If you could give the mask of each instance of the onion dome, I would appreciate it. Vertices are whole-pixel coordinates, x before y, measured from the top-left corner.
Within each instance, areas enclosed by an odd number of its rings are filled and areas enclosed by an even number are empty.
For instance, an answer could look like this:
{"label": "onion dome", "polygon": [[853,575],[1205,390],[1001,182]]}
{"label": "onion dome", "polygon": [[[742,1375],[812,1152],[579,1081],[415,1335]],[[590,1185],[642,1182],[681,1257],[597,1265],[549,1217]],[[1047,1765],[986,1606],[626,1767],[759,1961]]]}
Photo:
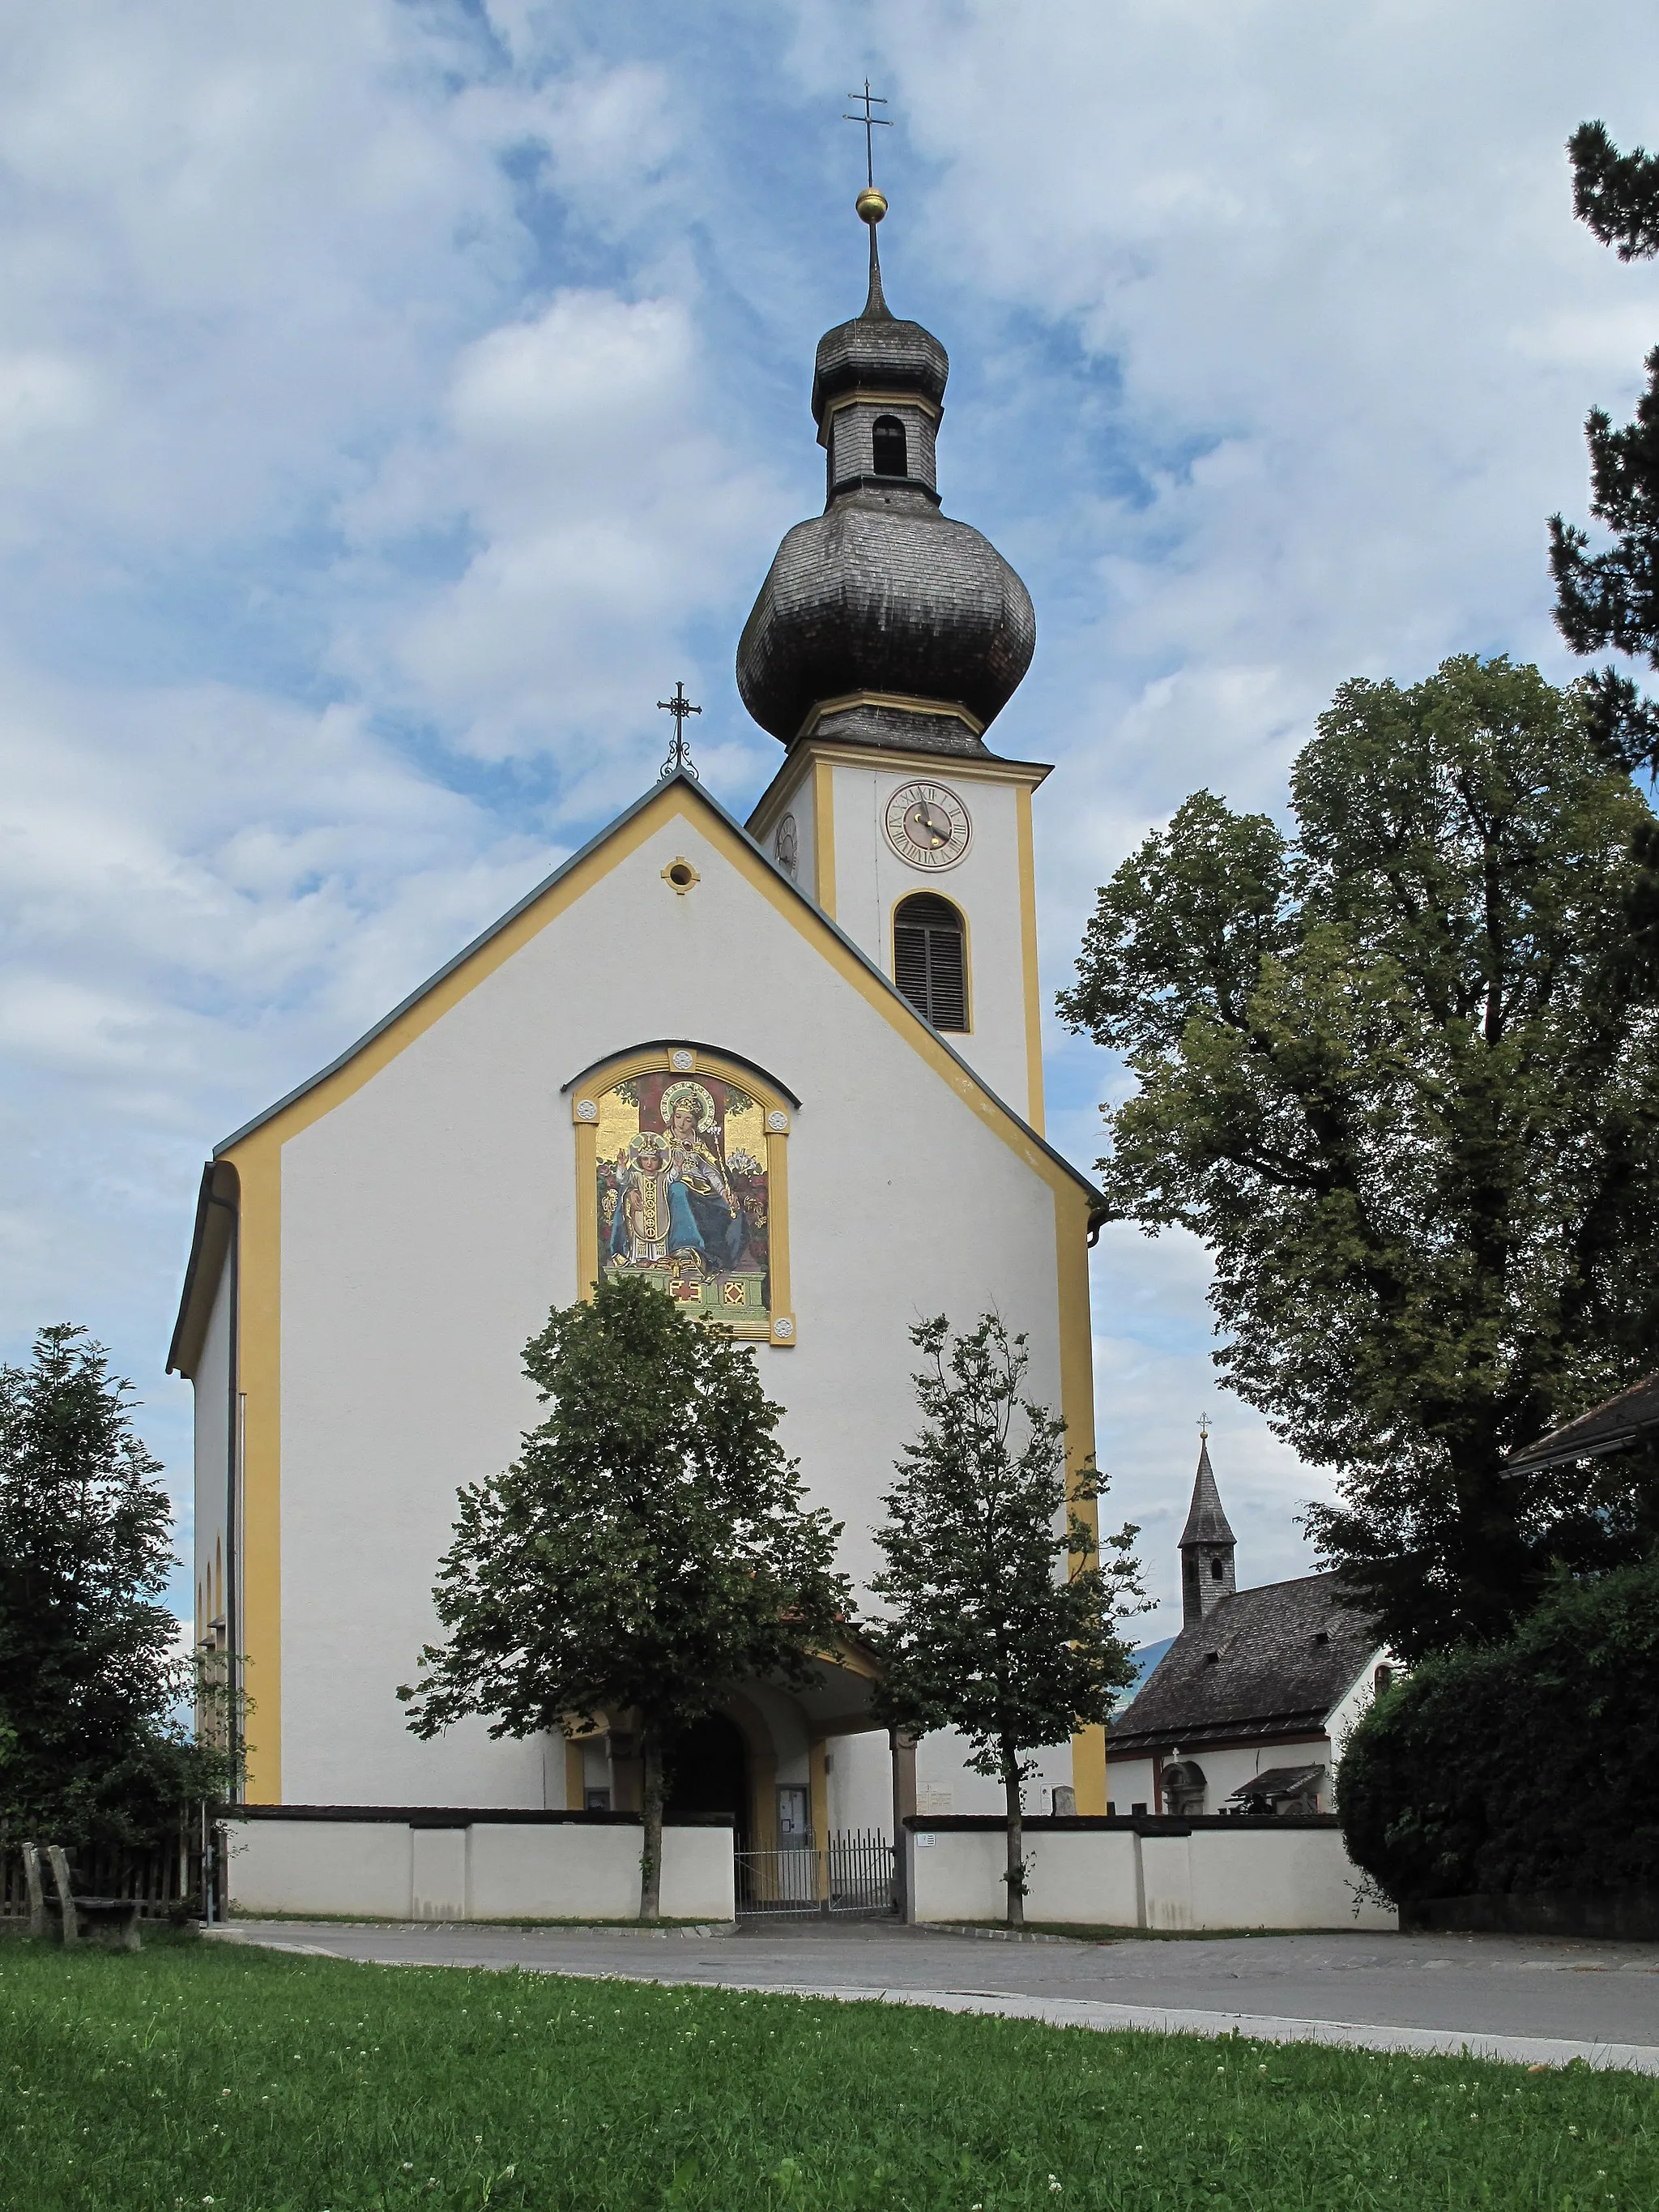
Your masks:
{"label": "onion dome", "polygon": [[860,193],[858,211],[870,227],[870,291],[861,314],[824,334],[817,353],[811,406],[827,457],[826,510],[787,533],[738,642],[736,678],[744,702],[757,721],[787,744],[810,734],[914,750],[985,753],[982,734],[1022,680],[1035,650],[1035,615],[1020,577],[979,532],[940,513],[934,447],[949,366],[944,345],[921,325],[892,316],[883,293],[875,228],[887,205],[878,191]]}

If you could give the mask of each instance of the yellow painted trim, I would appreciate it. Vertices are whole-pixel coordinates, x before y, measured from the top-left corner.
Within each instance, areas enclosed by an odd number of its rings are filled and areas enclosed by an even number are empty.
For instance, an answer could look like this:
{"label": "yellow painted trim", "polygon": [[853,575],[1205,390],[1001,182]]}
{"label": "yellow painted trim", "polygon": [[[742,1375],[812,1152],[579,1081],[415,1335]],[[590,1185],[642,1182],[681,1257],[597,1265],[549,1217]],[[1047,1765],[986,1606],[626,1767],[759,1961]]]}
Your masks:
{"label": "yellow painted trim", "polygon": [[895,933],[899,908],[912,897],[932,896],[940,898],[956,915],[961,927],[963,951],[966,1026],[963,1031],[942,1031],[946,1036],[973,1034],[974,994],[972,979],[971,934],[968,914],[954,901],[924,880],[915,882],[892,902],[888,916],[889,974],[896,985],[896,952]]}
{"label": "yellow painted trim", "polygon": [[805,787],[807,772],[825,762],[891,774],[900,780],[911,773],[953,782],[963,780],[1036,787],[1053,772],[1048,764],[1006,760],[993,755],[968,756],[896,746],[876,747],[815,737],[796,741],[744,825],[758,843],[765,844],[783,811]]}
{"label": "yellow painted trim", "polygon": [[578,1121],[574,1127],[574,1146],[577,1192],[576,1227],[576,1297],[585,1301],[591,1298],[599,1274],[599,1229],[596,1205],[597,1129],[592,1121]]}
{"label": "yellow painted trim", "polygon": [[658,1045],[621,1054],[588,1071],[570,1099],[574,1135],[579,1298],[590,1298],[599,1274],[599,1224],[595,1204],[598,1101],[604,1093],[632,1077],[647,1073],[711,1073],[743,1089],[765,1109],[769,1126],[767,1132],[769,1260],[772,1323],[769,1342],[777,1349],[791,1348],[799,1338],[798,1321],[791,1302],[788,1243],[787,1142],[792,1120],[790,1103],[769,1085],[757,1080],[752,1069],[718,1054],[679,1045]]}
{"label": "yellow painted trim", "polygon": [[282,1802],[282,1694],[280,1464],[281,1124],[271,1122],[253,1133],[232,1155],[240,1182],[240,1249],[236,1358],[243,1404],[241,1638],[247,1699],[246,1797],[251,1803]]}
{"label": "yellow painted trim", "polygon": [[808,713],[793,743],[797,744],[811,739],[823,720],[832,714],[859,706],[872,706],[917,715],[952,717],[964,725],[975,738],[981,738],[986,725],[959,702],[929,699],[918,695],[902,695],[868,690],[861,690],[816,702]]}
{"label": "yellow painted trim", "polygon": [[[1066,1423],[1066,1461],[1068,1488],[1073,1488],[1077,1474],[1095,1462],[1095,1427],[1087,1238],[1090,1206],[1082,1193],[1055,1191],[1055,1227],[1061,1413]],[[1106,1801],[1106,1759],[1104,1728],[1097,1725],[1078,1731],[1072,1739],[1073,1781],[1079,1814],[1103,1815]],[[1079,1506],[1079,1516],[1097,1533],[1097,1510],[1093,1500]],[[1085,1564],[1097,1564],[1097,1548]]]}
{"label": "yellow painted trim", "polygon": [[1030,787],[1023,785],[1016,790],[1018,857],[1028,1091],[1026,1119],[1039,1133],[1043,1133],[1045,1113],[1031,794]]}
{"label": "yellow painted trim", "polygon": [[812,1828],[817,1866],[817,1894],[821,1900],[828,1896],[827,1846],[829,1832],[827,1741],[822,1736],[815,1735],[809,1739],[809,1819]]}
{"label": "yellow painted trim", "polygon": [[942,419],[942,408],[922,394],[894,392],[882,390],[856,389],[838,396],[829,403],[824,410],[826,420],[842,410],[856,404],[914,407],[937,423]]}
{"label": "yellow painted trim", "polygon": [[[788,1129],[768,1131],[768,1218],[769,1265],[774,1321],[773,1342],[784,1349],[799,1340],[799,1326],[792,1297],[790,1267],[788,1185],[787,1177]],[[787,1333],[780,1337],[777,1324],[781,1320],[788,1322]]]}
{"label": "yellow painted trim", "polygon": [[829,759],[820,758],[814,763],[814,896],[820,910],[832,920],[836,917],[836,866],[834,772]]}

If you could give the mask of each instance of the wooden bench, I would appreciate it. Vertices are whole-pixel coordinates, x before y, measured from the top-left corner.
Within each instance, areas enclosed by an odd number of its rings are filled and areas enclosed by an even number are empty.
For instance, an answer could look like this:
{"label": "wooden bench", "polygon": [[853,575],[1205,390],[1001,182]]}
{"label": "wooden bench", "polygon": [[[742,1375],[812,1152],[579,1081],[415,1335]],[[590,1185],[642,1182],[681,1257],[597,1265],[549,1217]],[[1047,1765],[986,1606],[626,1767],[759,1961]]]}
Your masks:
{"label": "wooden bench", "polygon": [[48,1846],[45,1856],[50,1864],[56,1896],[47,1897],[41,1877],[40,1852],[33,1844],[25,1844],[22,1848],[30,1909],[30,1933],[41,1937],[50,1935],[54,1915],[59,1923],[64,1948],[71,1948],[95,1931],[107,1936],[118,1948],[134,1953],[142,1948],[137,1925],[139,1902],[136,1899],[74,1893],[66,1854],[61,1846]]}

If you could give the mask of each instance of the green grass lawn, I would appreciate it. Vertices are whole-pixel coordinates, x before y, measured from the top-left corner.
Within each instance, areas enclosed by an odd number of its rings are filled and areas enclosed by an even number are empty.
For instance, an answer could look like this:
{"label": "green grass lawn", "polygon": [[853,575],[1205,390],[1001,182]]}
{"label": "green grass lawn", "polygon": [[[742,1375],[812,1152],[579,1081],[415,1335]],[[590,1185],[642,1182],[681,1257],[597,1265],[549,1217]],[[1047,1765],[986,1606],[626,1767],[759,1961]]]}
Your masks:
{"label": "green grass lawn", "polygon": [[1659,2201],[1659,2081],[1581,2069],[1546,2074],[1484,2063],[1077,2030],[878,2006],[485,1972],[363,1966],[206,1943],[152,1944],[139,1956],[61,1950],[0,1941],[0,2203],[29,2212],[362,2212],[362,2207],[569,2207],[572,2212],[641,2212],[655,2207],[901,2212],[902,2208],[1109,2207],[1152,2212],[1189,2207],[1360,2212],[1376,2207],[1650,2212]]}

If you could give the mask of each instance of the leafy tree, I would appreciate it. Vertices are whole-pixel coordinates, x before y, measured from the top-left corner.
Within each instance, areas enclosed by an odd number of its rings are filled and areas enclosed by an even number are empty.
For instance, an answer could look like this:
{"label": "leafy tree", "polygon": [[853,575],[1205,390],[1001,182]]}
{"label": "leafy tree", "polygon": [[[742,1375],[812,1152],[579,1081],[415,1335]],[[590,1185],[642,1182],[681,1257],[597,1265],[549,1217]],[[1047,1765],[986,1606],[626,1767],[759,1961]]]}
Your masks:
{"label": "leafy tree", "polygon": [[557,1310],[525,1350],[525,1369],[550,1410],[507,1472],[460,1490],[453,1542],[443,1559],[433,1598],[448,1640],[422,1649],[420,1682],[399,1688],[413,1732],[428,1739],[469,1713],[489,1715],[492,1736],[576,1731],[635,1713],[644,1778],[641,1917],[659,1917],[665,1759],[686,1727],[710,1712],[733,1683],[759,1676],[804,1686],[848,1607],[848,1587],[832,1564],[841,1525],[803,1504],[797,1463],[784,1457],[774,1435],[781,1409],[763,1395],[752,1350],[681,1314],[665,1293],[641,1278],[600,1280],[591,1300]]}
{"label": "leafy tree", "polygon": [[1036,1765],[1028,1753],[1109,1717],[1114,1693],[1133,1681],[1133,1656],[1111,1625],[1141,1597],[1130,1525],[1106,1540],[1109,1565],[1097,1565],[1094,1516],[1082,1512],[1102,1495],[1105,1480],[1091,1466],[1073,1473],[1068,1498],[1062,1420],[1021,1395],[1029,1360],[1025,1342],[992,1313],[953,1341],[945,1316],[918,1324],[910,1334],[927,1364],[914,1377],[924,1424],[919,1440],[904,1447],[876,1540],[887,1563],[871,1587],[892,1609],[878,1638],[888,1669],[875,1705],[883,1719],[913,1736],[953,1727],[970,1741],[972,1768],[1003,1780],[1007,1813],[1007,1924],[1023,1924],[1025,1883],[1020,1784]]}
{"label": "leafy tree", "polygon": [[1348,1739],[1339,1775],[1339,1810],[1350,1854],[1400,1904],[1439,1897],[1557,1892],[1652,1893],[1659,1887],[1659,1716],[1651,1689],[1659,1668],[1659,1559],[1604,1575],[1556,1583],[1510,1638],[1436,1655],[1375,1704]]}
{"label": "leafy tree", "polygon": [[1659,986],[1626,929],[1633,832],[1653,820],[1638,792],[1593,741],[1582,700],[1504,660],[1455,659],[1415,687],[1358,680],[1344,684],[1291,772],[1294,835],[1200,792],[1121,866],[1100,894],[1063,1014],[1127,1059],[1139,1092],[1105,1114],[1113,1150],[1100,1169],[1112,1212],[1149,1232],[1180,1224],[1208,1244],[1225,1381],[1308,1459],[1338,1471],[1340,1502],[1309,1509],[1307,1524],[1358,1603],[1403,1655],[1503,1632],[1533,1601],[1558,1558],[1589,1569],[1627,1559],[1654,1534],[1652,1497],[1617,1463],[1516,1483],[1501,1472],[1505,1455],[1655,1365],[1659,1334]]}
{"label": "leafy tree", "polygon": [[161,1470],[132,1430],[129,1384],[110,1379],[106,1353],[80,1328],[61,1324],[40,1331],[27,1366],[0,1366],[0,1816],[11,1831],[67,1843],[150,1844],[172,1834],[190,1803],[228,1789],[234,1759],[191,1742],[173,1717],[189,1689],[189,1665],[176,1654],[178,1622],[161,1600],[173,1564],[170,1502],[153,1478]]}
{"label": "leafy tree", "polygon": [[[1556,621],[1574,651],[1585,655],[1609,647],[1659,667],[1659,348],[1646,358],[1649,382],[1632,422],[1617,430],[1604,409],[1593,408],[1585,422],[1591,471],[1591,514],[1611,532],[1613,544],[1602,553],[1590,555],[1587,532],[1556,514],[1550,521],[1550,561],[1557,591]],[[1567,144],[1574,172],[1574,211],[1604,244],[1614,245],[1622,261],[1659,255],[1659,159],[1641,149],[1620,155],[1600,121],[1582,125]],[[1610,665],[1585,679],[1596,734],[1626,767],[1659,772],[1659,707],[1638,696],[1635,684]],[[1650,868],[1659,864],[1659,841],[1648,836],[1643,854]]]}

